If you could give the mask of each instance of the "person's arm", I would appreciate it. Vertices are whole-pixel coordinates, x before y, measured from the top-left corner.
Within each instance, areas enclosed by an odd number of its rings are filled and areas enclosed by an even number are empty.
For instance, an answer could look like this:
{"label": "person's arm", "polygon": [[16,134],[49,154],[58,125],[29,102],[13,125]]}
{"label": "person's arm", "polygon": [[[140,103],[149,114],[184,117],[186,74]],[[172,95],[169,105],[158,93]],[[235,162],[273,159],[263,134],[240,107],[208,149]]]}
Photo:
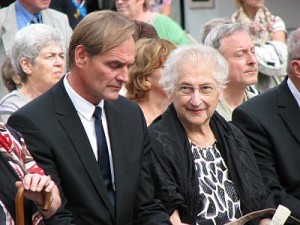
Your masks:
{"label": "person's arm", "polygon": [[151,149],[150,145],[148,132],[145,120],[144,119],[143,113],[139,107],[139,115],[132,115],[138,117],[143,121],[139,127],[139,132],[144,133],[143,149],[141,153],[140,166],[135,169],[140,169],[139,182],[137,190],[135,205],[135,212],[134,225],[171,225],[168,215],[162,204],[155,196],[155,192],[153,180],[151,174],[151,170],[152,170],[150,154],[151,154]]}
{"label": "person's arm", "polygon": [[25,140],[28,149],[38,163],[46,172],[46,173],[51,175],[51,177],[57,186],[62,200],[62,206],[58,210],[55,215],[50,218],[46,220],[45,224],[53,225],[62,224],[67,225],[74,224],[71,212],[64,207],[66,204],[66,200],[62,191],[61,182],[55,160],[51,152],[51,147],[48,142],[43,133],[38,127],[35,122],[34,118],[32,118],[20,113],[15,113],[8,119],[8,125],[20,132]]}
{"label": "person's arm", "polygon": [[[22,186],[24,187],[25,191],[24,195],[26,198],[35,202],[40,212],[44,217],[46,219],[48,219],[53,216],[61,205],[61,200],[58,189],[54,182],[53,182],[49,176],[36,174],[28,174],[24,177],[23,181],[17,181],[16,183],[16,187],[19,188]],[[45,187],[45,191],[51,193],[51,204],[49,210],[45,211],[44,212],[41,208],[43,200],[42,199],[42,191]]]}
{"label": "person's arm", "polygon": [[271,140],[269,139],[269,135],[259,121],[253,116],[249,110],[246,110],[242,105],[234,110],[233,114],[232,121],[246,136],[254,152],[257,162],[259,168],[265,185],[268,189],[267,192],[269,196],[278,204],[279,201],[283,205],[287,207],[292,211],[292,215],[300,218],[300,200],[291,195],[287,193],[285,187],[281,184],[279,176],[277,172],[277,165],[273,151],[274,147]]}
{"label": "person's arm", "polygon": [[[190,224],[182,223],[181,221],[178,210],[175,210],[173,214],[170,216],[170,220],[172,224],[173,225],[188,225]],[[266,225],[264,224],[259,224],[262,225]]]}
{"label": "person's arm", "polygon": [[278,16],[274,16],[273,19],[273,26],[272,24],[273,31],[271,35],[271,40],[278,41],[282,41],[280,42],[286,43],[286,27],[284,21]]}
{"label": "person's arm", "polygon": [[278,32],[273,32],[271,35],[271,39],[275,41],[279,41],[285,43],[286,43],[286,33],[283,31],[276,31]]}

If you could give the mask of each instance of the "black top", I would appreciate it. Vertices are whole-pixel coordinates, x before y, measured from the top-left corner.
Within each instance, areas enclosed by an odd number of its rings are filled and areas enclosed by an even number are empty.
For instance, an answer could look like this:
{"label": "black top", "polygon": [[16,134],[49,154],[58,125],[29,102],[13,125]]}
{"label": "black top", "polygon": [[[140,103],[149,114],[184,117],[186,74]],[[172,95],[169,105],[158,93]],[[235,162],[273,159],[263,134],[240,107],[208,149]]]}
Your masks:
{"label": "black top", "polygon": [[[149,128],[150,139],[152,150],[153,180],[156,186],[156,194],[158,198],[162,200],[170,215],[177,209],[181,219],[185,223],[196,224],[196,220],[197,214],[201,209],[203,203],[199,201],[199,187],[197,178],[195,172],[195,166],[187,135],[182,125],[177,116],[174,106],[171,105],[164,114],[155,120]],[[267,199],[265,189],[252,151],[246,139],[239,129],[226,121],[216,112],[209,122],[217,140],[217,146],[228,168],[229,173],[229,177],[235,185],[238,196],[241,202],[242,213],[246,214],[250,212],[268,207],[273,207],[273,202]]]}

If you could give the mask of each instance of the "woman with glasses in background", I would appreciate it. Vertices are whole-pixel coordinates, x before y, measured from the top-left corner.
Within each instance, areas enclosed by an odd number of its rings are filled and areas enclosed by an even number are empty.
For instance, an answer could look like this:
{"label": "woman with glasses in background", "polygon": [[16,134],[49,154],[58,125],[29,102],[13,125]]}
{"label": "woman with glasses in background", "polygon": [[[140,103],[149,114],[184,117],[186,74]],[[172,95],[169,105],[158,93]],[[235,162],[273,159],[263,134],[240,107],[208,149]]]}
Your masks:
{"label": "woman with glasses in background", "polygon": [[[228,78],[228,66],[226,60],[213,48],[200,45],[182,47],[173,50],[165,63],[160,83],[173,102],[167,110],[150,125],[149,129],[152,152],[153,177],[157,196],[163,203],[169,213],[172,224],[225,224],[253,211],[273,206],[267,198],[263,183],[252,151],[246,139],[238,128],[228,122],[215,111],[218,104],[222,97],[222,92]],[[267,224],[270,219],[261,219],[259,224]]]}

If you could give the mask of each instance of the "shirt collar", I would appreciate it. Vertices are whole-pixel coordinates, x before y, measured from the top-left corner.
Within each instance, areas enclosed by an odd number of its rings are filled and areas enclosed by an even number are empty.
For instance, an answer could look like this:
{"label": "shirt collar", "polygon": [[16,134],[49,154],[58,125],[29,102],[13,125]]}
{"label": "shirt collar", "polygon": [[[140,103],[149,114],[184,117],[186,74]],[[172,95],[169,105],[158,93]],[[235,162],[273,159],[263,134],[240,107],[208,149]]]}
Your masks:
{"label": "shirt collar", "polygon": [[[91,120],[92,117],[95,110],[95,105],[94,105],[83,98],[71,87],[67,80],[68,74],[66,74],[63,81],[67,92],[70,98],[73,103],[75,108],[79,114],[87,120]],[[103,110],[104,106],[104,102],[102,99],[98,104],[97,106],[101,107]],[[104,110],[101,111],[104,112]],[[102,115],[104,114],[103,112]]]}
{"label": "shirt collar", "polygon": [[17,20],[18,26],[18,30],[19,30],[24,27],[28,25],[29,25],[32,20],[34,16],[37,16],[39,20],[40,23],[42,23],[42,14],[40,11],[38,14],[34,15],[32,14],[26,9],[24,7],[18,0],[15,5],[16,9]]}
{"label": "shirt collar", "polygon": [[296,100],[298,104],[299,108],[300,106],[300,93],[297,89],[292,81],[292,79],[291,81],[288,77],[287,84],[292,94]]}

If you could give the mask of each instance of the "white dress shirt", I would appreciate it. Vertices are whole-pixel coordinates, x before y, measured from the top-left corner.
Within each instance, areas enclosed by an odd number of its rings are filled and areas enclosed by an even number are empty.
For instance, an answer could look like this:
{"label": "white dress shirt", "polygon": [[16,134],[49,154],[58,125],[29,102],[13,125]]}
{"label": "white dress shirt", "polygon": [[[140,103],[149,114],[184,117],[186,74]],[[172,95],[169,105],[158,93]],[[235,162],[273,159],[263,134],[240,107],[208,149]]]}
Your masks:
{"label": "white dress shirt", "polygon": [[115,188],[113,163],[111,149],[110,140],[108,132],[108,127],[105,110],[104,109],[104,102],[102,99],[96,106],[86,100],[79,95],[70,85],[67,80],[68,74],[66,74],[66,75],[63,82],[67,92],[78,114],[89,140],[92,147],[95,158],[98,160],[98,150],[96,134],[95,129],[95,119],[93,116],[94,110],[95,112],[95,107],[97,106],[101,107],[102,111],[102,116],[101,114],[103,128],[105,133],[106,139],[109,155],[110,164],[113,188]]}
{"label": "white dress shirt", "polygon": [[300,93],[297,89],[292,81],[288,78],[287,83],[288,86],[292,94],[296,100],[297,101],[299,108],[300,106]]}

